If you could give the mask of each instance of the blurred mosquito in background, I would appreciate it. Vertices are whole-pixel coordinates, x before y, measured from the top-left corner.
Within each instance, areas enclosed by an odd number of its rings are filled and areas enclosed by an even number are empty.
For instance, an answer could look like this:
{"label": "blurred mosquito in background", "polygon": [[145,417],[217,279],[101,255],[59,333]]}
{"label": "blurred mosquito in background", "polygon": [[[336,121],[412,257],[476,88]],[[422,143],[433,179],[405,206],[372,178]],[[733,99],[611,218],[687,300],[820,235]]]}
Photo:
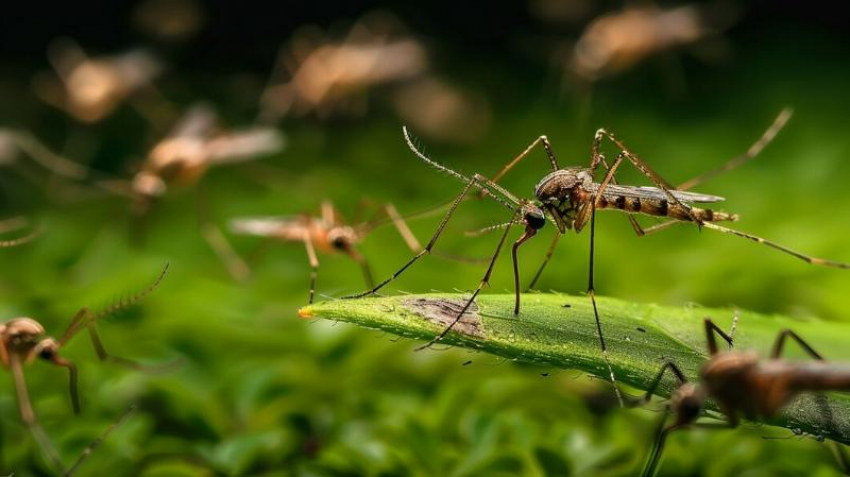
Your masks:
{"label": "blurred mosquito in background", "polygon": [[[422,217],[440,210],[443,205],[403,217],[391,203],[384,204],[370,220],[363,222],[359,221],[360,212],[356,213],[353,222],[347,222],[330,201],[323,201],[321,217],[304,214],[297,216],[241,218],[232,220],[230,224],[231,231],[236,234],[264,237],[288,243],[302,243],[305,247],[311,270],[310,278],[309,303],[313,302],[319,264],[317,250],[328,253],[343,253],[360,265],[367,287],[374,287],[371,269],[366,258],[358,251],[357,247],[374,229],[391,222],[408,247],[416,254],[423,250],[421,245],[405,221],[415,217]],[[473,262],[477,260],[446,254],[437,255],[452,260]],[[361,206],[357,208],[362,210],[365,201],[361,201]]]}
{"label": "blurred mosquito in background", "polygon": [[261,96],[259,121],[267,123],[293,116],[298,117],[313,115],[321,119],[333,116],[364,117],[375,97],[387,101],[396,114],[426,136],[442,142],[460,143],[473,141],[488,129],[491,116],[489,104],[482,96],[460,88],[434,74],[430,69],[431,58],[424,45],[411,34],[399,18],[384,12],[371,12],[355,22],[343,37],[310,28],[299,30],[281,50],[267,87]]}
{"label": "blurred mosquito in background", "polygon": [[[81,331],[86,330],[99,359],[143,371],[156,372],[173,368],[176,363],[157,366],[144,365],[128,359],[111,355],[106,350],[96,328],[97,321],[103,318],[133,305],[157,288],[166,275],[168,268],[167,264],[154,283],[144,290],[101,311],[96,313],[87,308],[81,309],[75,316],[63,335],[58,339],[46,336],[44,327],[34,319],[26,317],[18,317],[0,324],[0,363],[12,372],[21,419],[30,431],[49,460],[58,468],[66,469],[55,447],[37,420],[27,388],[24,373],[24,366],[38,359],[67,369],[69,374],[69,390],[74,414],[79,414],[81,409],[78,388],[78,373],[76,365],[69,360],[60,356],[60,350]],[[68,473],[72,472],[94,447],[90,447],[70,469]],[[116,423],[106,431],[111,432]],[[92,444],[99,444],[99,440]]]}
{"label": "blurred mosquito in background", "polygon": [[81,122],[90,123],[98,122],[112,114],[123,103],[128,102],[150,123],[156,125],[169,122],[175,113],[153,86],[153,82],[162,72],[163,66],[152,54],[144,50],[136,50],[113,56],[90,58],[77,43],[69,39],[61,39],[53,42],[48,49],[48,58],[56,74],[38,74],[33,81],[33,87],[37,96],[47,103],[64,111]]}
{"label": "blurred mosquito in background", "polygon": [[[513,225],[524,226],[524,234],[512,245],[515,297],[515,314],[520,315],[520,283],[517,252],[520,246],[538,233],[548,219],[556,225],[557,231],[547,254],[533,281],[532,286],[550,259],[560,237],[570,228],[578,232],[590,224],[590,256],[587,293],[592,302],[596,326],[602,352],[608,365],[610,377],[619,398],[622,402],[610,362],[595,298],[594,277],[594,237],[596,209],[625,212],[638,237],[655,232],[677,223],[688,223],[753,240],[814,264],[842,268],[850,268],[848,264],[808,256],[761,238],[716,224],[716,222],[738,220],[736,215],[696,207],[692,204],[722,202],[722,197],[688,192],[671,186],[612,134],[602,129],[598,130],[593,141],[591,165],[587,168],[578,167],[560,168],[547,137],[541,136],[507,165],[491,180],[479,174],[467,177],[432,160],[419,150],[405,128],[404,133],[410,149],[421,159],[433,167],[456,178],[466,184],[449,209],[426,247],[391,276],[371,289],[348,298],[357,298],[375,293],[396,278],[420,258],[430,252],[457,207],[472,189],[476,188],[511,211],[510,221],[489,229],[505,228],[484,276],[470,298],[452,323],[423,348],[428,347],[442,339],[462,317],[483,287],[488,284],[495,263]],[[496,182],[539,144],[545,150],[552,169],[535,187],[535,200],[519,199]],[[742,155],[732,159],[718,168],[685,183],[686,187],[692,187],[717,174],[734,168],[754,157],[772,140],[791,116],[790,110],[783,110],[764,134]],[[617,186],[614,174],[625,159],[653,182],[656,187]],[[637,214],[669,218],[667,222],[643,230],[635,218]],[[620,150],[610,167],[600,150],[602,143],[606,139]],[[594,182],[594,175],[601,165],[608,170],[601,182]]]}
{"label": "blurred mosquito in background", "polygon": [[[761,359],[753,352],[719,351],[716,336],[720,336],[731,348],[733,341],[733,332],[726,333],[713,323],[710,318],[705,318],[704,322],[709,358],[699,371],[700,384],[691,383],[675,362],[669,361],[664,364],[649,387],[641,402],[648,402],[661,383],[666,371],[672,373],[680,384],[669,399],[668,408],[674,416],[673,422],[666,426],[666,416],[661,422],[642,476],[653,477],[660,461],[666,439],[670,432],[694,424],[701,415],[708,400],[716,402],[727,419],[729,427],[737,427],[740,417],[748,419],[768,419],[774,416],[799,393],[817,391],[850,391],[850,366],[846,363],[829,363],[805,341],[791,330],[785,329],[778,334],[768,359]],[[815,362],[788,361],[780,358],[787,338],[793,339]],[[733,324],[733,331],[738,319],[737,312]]]}

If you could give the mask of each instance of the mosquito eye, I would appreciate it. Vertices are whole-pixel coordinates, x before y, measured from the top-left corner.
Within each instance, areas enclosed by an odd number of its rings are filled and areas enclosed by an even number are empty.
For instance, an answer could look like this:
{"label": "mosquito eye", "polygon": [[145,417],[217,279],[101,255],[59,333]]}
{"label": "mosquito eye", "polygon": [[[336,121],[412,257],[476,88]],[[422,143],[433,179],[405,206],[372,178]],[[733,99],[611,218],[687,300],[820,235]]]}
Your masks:
{"label": "mosquito eye", "polygon": [[46,348],[42,350],[41,351],[39,355],[39,356],[44,359],[50,360],[51,359],[55,356],[55,350],[51,348]]}
{"label": "mosquito eye", "polygon": [[545,216],[542,214],[529,213],[525,215],[525,221],[528,226],[534,229],[541,229],[545,224]]}
{"label": "mosquito eye", "polygon": [[347,243],[345,239],[342,237],[338,237],[332,240],[332,246],[337,249],[344,249],[347,247]]}

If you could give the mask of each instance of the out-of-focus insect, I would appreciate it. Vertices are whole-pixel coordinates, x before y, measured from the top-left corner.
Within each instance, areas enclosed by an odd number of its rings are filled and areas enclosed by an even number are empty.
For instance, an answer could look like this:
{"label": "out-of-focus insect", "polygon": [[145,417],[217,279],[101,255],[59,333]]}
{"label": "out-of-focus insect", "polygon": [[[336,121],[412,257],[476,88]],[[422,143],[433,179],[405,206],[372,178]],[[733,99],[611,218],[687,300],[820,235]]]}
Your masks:
{"label": "out-of-focus insect", "polygon": [[280,132],[272,128],[259,126],[240,130],[228,131],[219,127],[216,115],[207,105],[197,105],[189,110],[168,136],[156,144],[149,152],[139,171],[132,180],[131,192],[135,199],[135,209],[138,214],[146,212],[152,201],[164,195],[172,187],[195,183],[211,166],[248,161],[280,151],[285,145],[285,138]]}
{"label": "out-of-focus insect", "polygon": [[[310,278],[309,303],[313,302],[319,262],[316,251],[343,253],[360,265],[367,287],[374,285],[370,266],[365,258],[357,249],[358,244],[363,240],[376,228],[388,222],[393,224],[409,248],[417,254],[423,248],[393,204],[385,204],[382,209],[385,216],[378,215],[366,222],[347,223],[339,212],[329,200],[322,204],[321,218],[306,214],[298,216],[243,218],[233,220],[229,227],[234,234],[266,237],[289,243],[301,243],[305,246],[311,270]],[[444,255],[444,257],[456,260],[466,260],[460,257]],[[420,216],[431,212],[430,210],[416,215]]]}
{"label": "out-of-focus insect", "polygon": [[424,47],[408,35],[396,17],[385,14],[371,14],[358,21],[342,40],[332,40],[319,31],[308,29],[294,36],[290,48],[282,50],[268,87],[261,99],[261,120],[275,120],[291,114],[301,116],[312,113],[325,117],[338,112],[365,113],[367,93],[374,87],[400,83],[422,76],[428,69],[428,60]]}
{"label": "out-of-focus insect", "polygon": [[[162,366],[149,366],[109,354],[104,347],[96,328],[97,320],[133,305],[157,288],[165,276],[169,266],[166,266],[153,284],[144,290],[97,313],[85,307],[78,312],[60,339],[45,336],[45,330],[42,325],[32,318],[24,317],[15,318],[0,324],[0,363],[12,372],[20,415],[23,422],[28,428],[49,460],[58,468],[65,469],[65,466],[51,441],[37,420],[27,388],[24,373],[24,366],[38,359],[69,370],[69,388],[73,412],[78,415],[81,409],[78,391],[78,374],[76,365],[60,355],[60,351],[75,336],[83,330],[87,330],[93,346],[100,360],[112,362],[143,371],[160,371],[174,367],[173,363]],[[67,471],[72,472],[79,462]],[[85,458],[87,452],[80,457]]]}
{"label": "out-of-focus insect", "polygon": [[483,98],[436,77],[429,70],[429,56],[424,46],[407,32],[407,28],[394,16],[384,13],[371,13],[356,22],[343,39],[312,29],[303,29],[279,55],[278,64],[261,99],[259,119],[264,122],[275,121],[288,116],[316,115],[320,118],[341,115],[361,117],[368,112],[371,96],[380,95],[388,100],[395,113],[428,137],[447,142],[469,142],[484,133],[489,125],[491,115],[489,105]]}
{"label": "out-of-focus insect", "polygon": [[[513,243],[512,252],[516,301],[514,313],[520,315],[520,284],[517,253],[520,246],[539,232],[549,218],[558,228],[544,261],[532,282],[532,287],[548,262],[561,235],[570,229],[580,232],[586,225],[590,225],[590,259],[587,293],[591,300],[602,353],[609,365],[611,381],[615,383],[595,299],[594,276],[594,237],[596,209],[625,212],[638,237],[658,231],[677,223],[688,223],[753,240],[814,264],[850,269],[848,264],[808,256],[762,238],[722,226],[715,222],[738,220],[736,215],[696,207],[692,204],[719,202],[721,197],[682,191],[670,185],[612,134],[602,129],[597,131],[593,143],[590,167],[560,168],[547,137],[541,136],[506,166],[491,180],[479,174],[468,177],[435,162],[419,151],[405,129],[405,137],[411,150],[424,162],[466,184],[449,209],[427,246],[391,276],[373,288],[348,298],[357,298],[375,293],[396,278],[420,258],[430,252],[455,210],[472,188],[477,188],[512,212],[509,221],[493,228],[505,228],[483,278],[454,321],[423,348],[441,340],[462,317],[484,286],[488,284],[496,260],[513,225],[524,226],[524,234]],[[544,148],[552,169],[535,187],[535,200],[519,199],[496,182],[539,144]],[[782,112],[759,140],[743,155],[733,159],[714,171],[687,182],[690,187],[721,171],[729,170],[754,157],[774,136],[790,117],[790,110]],[[654,183],[656,187],[617,186],[614,174],[625,159]],[[610,168],[599,149],[604,139],[610,140],[620,151]],[[644,230],[634,218],[638,214],[668,218],[668,221]],[[595,173],[601,165],[608,169],[601,183],[594,181]]]}
{"label": "out-of-focus insect", "polygon": [[133,10],[132,17],[134,26],[147,35],[161,41],[178,43],[192,39],[203,28],[206,21],[206,14],[197,0],[148,0],[138,3]]}
{"label": "out-of-focus insect", "polygon": [[[28,221],[22,217],[14,217],[3,220],[0,220],[0,234],[5,234],[10,232],[19,230],[26,227],[28,223]],[[32,240],[40,234],[40,228],[37,228],[24,235],[16,238],[10,239],[0,240],[0,248],[5,248],[12,247],[24,244]]]}
{"label": "out-of-focus insect", "polygon": [[[674,417],[673,422],[667,425],[662,421],[642,475],[646,477],[654,475],[661,457],[666,439],[671,431],[693,424],[698,419],[708,399],[715,401],[732,427],[736,427],[741,417],[753,420],[772,418],[793,398],[800,393],[815,391],[850,391],[850,367],[845,363],[828,363],[806,342],[791,330],[786,329],[780,332],[775,341],[768,359],[761,359],[753,352],[719,351],[715,334],[719,336],[731,346],[733,339],[732,333],[726,334],[709,318],[704,319],[709,359],[700,370],[700,384],[690,383],[676,363],[669,361],[664,364],[649,387],[643,401],[647,403],[668,371],[674,375],[680,384],[670,399],[669,407]],[[811,362],[786,361],[781,358],[783,348],[788,337],[798,343],[815,361]]]}
{"label": "out-of-focus insect", "polygon": [[142,116],[158,125],[164,116],[162,109],[166,106],[152,86],[152,82],[162,71],[162,64],[147,51],[137,50],[114,56],[90,58],[78,44],[68,39],[54,41],[48,51],[48,56],[58,78],[43,74],[36,76],[33,81],[35,92],[43,101],[65,111],[78,120],[89,123],[97,122],[112,114],[121,103],[128,102],[138,110]]}
{"label": "out-of-focus insect", "polygon": [[665,9],[654,5],[628,6],[620,11],[602,15],[591,22],[575,44],[571,60],[571,69],[584,80],[591,82],[601,78],[615,75],[627,70],[651,56],[688,46],[718,34],[718,28],[710,24],[707,20],[708,13],[705,8],[697,5],[683,5]]}

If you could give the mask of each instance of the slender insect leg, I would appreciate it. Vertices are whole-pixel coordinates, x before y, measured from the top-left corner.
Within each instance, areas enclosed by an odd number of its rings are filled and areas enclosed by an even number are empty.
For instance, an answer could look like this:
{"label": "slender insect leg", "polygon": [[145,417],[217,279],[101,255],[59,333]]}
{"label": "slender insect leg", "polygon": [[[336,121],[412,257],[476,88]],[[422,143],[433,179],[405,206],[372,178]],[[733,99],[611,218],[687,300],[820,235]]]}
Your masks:
{"label": "slender insect leg", "polygon": [[[464,314],[472,304],[477,296],[485,285],[489,285],[489,280],[495,265],[497,259],[511,229],[509,225],[502,235],[495,251],[491,259],[487,270],[475,291],[455,318],[438,336],[426,344],[416,349],[416,352],[430,347],[437,342],[441,341],[461,319]],[[518,208],[512,218],[511,223],[515,219],[521,209]]]}
{"label": "slender insect leg", "polygon": [[646,465],[642,473],[642,477],[653,477],[656,473],[667,437],[672,431],[682,427],[680,424],[672,424],[665,427],[665,420],[662,419],[658,430]]}
{"label": "slender insect leg", "polygon": [[[684,203],[675,197],[671,192],[674,188],[658,174],[643,160],[628,149],[617,137],[603,129],[599,129],[596,133],[592,149],[591,173],[595,171],[599,164],[604,158],[598,153],[602,138],[607,138],[621,150],[621,154],[627,158],[632,165],[664,192],[667,197],[669,202],[689,211],[692,207]],[[702,225],[702,221],[698,220],[691,212],[690,217],[693,222]]]}
{"label": "slender insect leg", "polygon": [[790,338],[797,342],[810,356],[817,360],[823,360],[824,358],[817,352],[805,341],[793,331],[789,329],[783,329],[778,335],[770,353],[770,358],[775,359],[780,357],[784,348],[786,338]]}
{"label": "slender insect leg", "polygon": [[174,368],[180,362],[177,361],[160,365],[147,365],[125,358],[113,355],[107,352],[100,337],[95,324],[90,324],[87,329],[93,346],[99,359],[103,362],[109,362],[113,363],[144,372],[152,373],[156,373],[168,371]]}
{"label": "slender insect leg", "polygon": [[348,253],[349,255],[361,268],[367,288],[370,288],[374,286],[374,283],[372,275],[371,268],[366,260],[357,250],[351,249]]}
{"label": "slender insect leg", "polygon": [[534,289],[537,282],[541,276],[545,268],[549,262],[556,248],[557,244],[559,240],[562,235],[560,232],[556,232],[556,235],[554,236],[549,248],[544,259],[530,283],[527,290]]}
{"label": "slender insect leg", "polygon": [[55,353],[51,356],[50,360],[53,364],[68,369],[69,375],[69,392],[71,399],[73,411],[75,415],[79,415],[81,411],[81,408],[78,389],[78,371],[75,364],[72,362],[59,356],[59,355]]}
{"label": "slender insect leg", "polygon": [[[728,345],[731,348],[733,344],[733,338],[717,326],[710,318],[706,317],[704,320],[705,331],[706,335],[708,349],[711,356],[717,355],[718,349],[715,334],[719,335]],[[733,324],[733,331],[735,327],[735,324]]]}
{"label": "slender insect leg", "polygon": [[769,127],[763,134],[746,152],[731,159],[722,165],[715,169],[702,174],[681,184],[676,188],[679,190],[687,190],[707,181],[722,173],[730,171],[742,165],[755,157],[772,141],[785,125],[792,116],[793,110],[788,107],[782,110]]}
{"label": "slender insect leg", "polygon": [[520,280],[517,256],[518,248],[525,242],[536,234],[537,230],[527,226],[525,233],[512,245],[512,259],[514,276],[515,290],[515,302],[514,315],[519,315],[520,307]]}
{"label": "slender insect leg", "polygon": [[597,331],[603,356],[607,366],[615,394],[621,407],[625,405],[619,389],[616,384],[616,381],[602,330],[601,323],[595,298],[594,281],[595,222],[595,200],[591,202],[590,235],[590,250],[589,269],[587,294],[591,299]]}
{"label": "slender insect leg", "polygon": [[758,243],[765,245],[802,260],[808,263],[818,265],[844,269],[850,269],[850,264],[821,258],[813,257],[796,251],[772,241],[750,234],[713,223],[708,222],[704,222],[699,224],[707,228],[745,238]]}
{"label": "slender insect leg", "polygon": [[83,450],[75,462],[64,472],[63,477],[69,477],[73,475],[79,467],[108,437],[111,433],[127,419],[129,415],[135,412],[135,406],[131,406],[119,416],[117,420],[111,424],[93,441]]}
{"label": "slender insect leg", "polygon": [[417,253],[421,252],[423,249],[421,245],[403,218],[392,203],[387,203],[384,207],[387,214],[395,227],[405,242],[412,252]]}
{"label": "slender insect leg", "polygon": [[38,422],[34,413],[29,395],[27,389],[23,369],[23,364],[17,355],[13,354],[10,357],[11,370],[13,374],[19,408],[22,421],[27,427],[51,463],[58,469],[64,470],[64,464],[61,460],[57,451],[52,442]]}
{"label": "slender insect leg", "polygon": [[376,293],[378,291],[389,283],[394,280],[420,258],[424,255],[430,253],[432,248],[439,238],[443,230],[460,203],[476,182],[476,178],[472,178],[463,188],[461,192],[452,204],[439,225],[436,231],[424,249],[415,254],[410,260],[388,278],[371,289],[359,294],[343,297],[348,299],[359,298]]}
{"label": "slender insect leg", "polygon": [[662,366],[650,384],[643,398],[634,404],[644,404],[650,401],[651,397],[655,392],[660,384],[666,372],[669,371],[678,379],[680,385],[688,382],[687,378],[675,362],[668,360]]}
{"label": "slender insect leg", "polygon": [[[560,169],[557,160],[547,136],[542,135],[535,140],[522,152],[501,169],[492,179],[492,183],[497,183],[500,179],[530,153],[533,148],[541,143],[549,159],[552,171],[556,171]],[[483,197],[484,193],[480,192],[479,197]]]}
{"label": "slender insect leg", "polygon": [[248,265],[235,251],[219,228],[214,223],[206,222],[201,225],[201,233],[205,240],[225,266],[232,277],[238,282],[243,282],[247,280],[251,274],[251,270]]}
{"label": "slender insect leg", "polygon": [[332,202],[328,200],[324,200],[321,205],[322,217],[323,221],[328,224],[332,226],[337,223],[338,214]]}
{"label": "slender insect leg", "polygon": [[308,230],[304,229],[302,240],[303,240],[311,269],[310,275],[309,304],[313,303],[319,263],[317,256],[315,252],[311,238]]}

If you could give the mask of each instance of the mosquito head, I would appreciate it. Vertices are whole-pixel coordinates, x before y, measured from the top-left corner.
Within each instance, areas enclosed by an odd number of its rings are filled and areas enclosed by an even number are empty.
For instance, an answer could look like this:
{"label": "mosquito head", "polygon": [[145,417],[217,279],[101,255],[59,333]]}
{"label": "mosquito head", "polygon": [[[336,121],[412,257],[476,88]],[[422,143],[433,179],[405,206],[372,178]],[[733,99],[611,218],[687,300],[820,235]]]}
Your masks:
{"label": "mosquito head", "polygon": [[673,394],[670,401],[670,406],[675,415],[676,425],[683,425],[689,424],[697,420],[704,406],[707,397],[704,388],[691,383],[684,383]]}
{"label": "mosquito head", "polygon": [[334,249],[342,251],[350,250],[358,240],[358,234],[351,226],[340,226],[338,227],[334,227],[329,230],[327,236],[328,241]]}
{"label": "mosquito head", "polygon": [[0,329],[0,337],[6,346],[12,351],[27,352],[35,346],[44,333],[44,328],[37,322],[31,318],[21,317],[7,321]]}
{"label": "mosquito head", "polygon": [[532,203],[527,203],[522,206],[522,221],[529,227],[535,230],[541,229],[546,224],[546,217],[542,208]]}
{"label": "mosquito head", "polygon": [[31,360],[37,357],[49,361],[55,362],[58,356],[60,345],[54,338],[45,338],[39,342],[37,346],[34,349],[29,359]]}

